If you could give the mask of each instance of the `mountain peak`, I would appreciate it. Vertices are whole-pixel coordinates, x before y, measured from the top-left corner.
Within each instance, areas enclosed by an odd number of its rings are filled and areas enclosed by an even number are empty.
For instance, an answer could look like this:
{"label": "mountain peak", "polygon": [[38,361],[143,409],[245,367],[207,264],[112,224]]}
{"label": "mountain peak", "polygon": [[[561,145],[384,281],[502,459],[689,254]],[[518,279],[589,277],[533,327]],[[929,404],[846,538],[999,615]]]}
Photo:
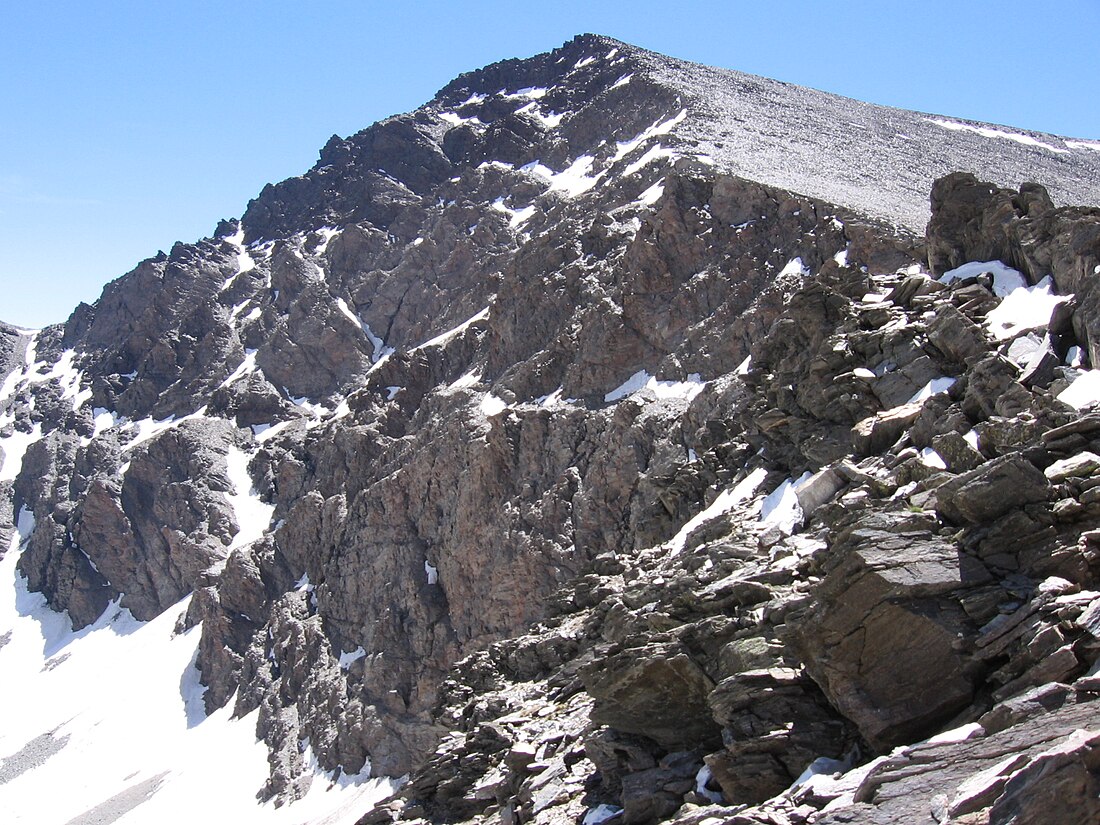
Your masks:
{"label": "mountain peak", "polygon": [[[11,539],[0,557],[0,727],[5,740],[0,807],[20,820],[81,822],[104,818],[308,821],[526,823],[808,821],[832,811],[852,822],[917,821],[932,810],[993,821],[1049,805],[1053,781],[1067,822],[1096,820],[1095,714],[1100,573],[1100,417],[1100,320],[1100,208],[1060,207],[1042,185],[1002,186],[1016,175],[1047,178],[1058,197],[1097,201],[1098,154],[1082,142],[875,106],[743,74],[688,63],[585,34],[554,51],[464,74],[419,108],[327,142],[312,170],[264,188],[239,221],[221,221],[213,236],[143,261],[60,326],[36,332],[0,326],[0,526]],[[49,796],[40,789],[91,771],[94,779]]]}

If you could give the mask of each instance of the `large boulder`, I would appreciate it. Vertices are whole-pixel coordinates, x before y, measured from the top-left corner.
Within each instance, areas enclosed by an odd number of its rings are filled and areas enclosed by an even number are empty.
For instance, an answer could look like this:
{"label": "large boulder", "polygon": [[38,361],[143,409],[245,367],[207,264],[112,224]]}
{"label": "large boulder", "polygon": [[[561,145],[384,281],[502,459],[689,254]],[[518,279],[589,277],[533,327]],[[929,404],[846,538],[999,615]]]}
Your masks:
{"label": "large boulder", "polygon": [[968,705],[973,697],[977,674],[960,641],[975,633],[955,594],[988,581],[989,577],[983,566],[933,534],[920,532],[889,533],[874,528],[852,532],[835,566],[821,583],[808,610],[791,622],[794,642],[809,672],[835,707],[856,725],[871,746],[884,749],[924,734]]}
{"label": "large boulder", "polygon": [[936,511],[943,519],[958,524],[965,523],[978,524],[988,522],[1025,505],[1048,500],[1050,489],[1048,481],[1042,472],[1017,452],[990,461],[945,483],[936,491]]}

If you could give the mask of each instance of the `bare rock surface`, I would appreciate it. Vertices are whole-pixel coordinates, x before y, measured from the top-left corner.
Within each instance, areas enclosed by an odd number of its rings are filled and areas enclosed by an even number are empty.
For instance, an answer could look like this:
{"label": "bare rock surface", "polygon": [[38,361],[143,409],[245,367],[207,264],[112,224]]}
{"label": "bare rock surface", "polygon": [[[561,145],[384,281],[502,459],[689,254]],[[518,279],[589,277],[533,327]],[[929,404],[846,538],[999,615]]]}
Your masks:
{"label": "bare rock surface", "polygon": [[[1095,820],[1097,745],[1092,706],[1100,684],[1100,422],[1086,393],[1098,351],[1096,209],[1055,202],[1100,202],[1100,156],[1068,140],[897,111],[662,57],[605,38],[583,35],[554,52],[461,75],[422,108],[328,143],[313,170],[263,190],[238,221],[223,221],[211,237],[144,261],[63,324],[33,334],[0,326],[0,432],[5,448],[0,531],[23,525],[20,574],[79,630],[116,601],[145,620],[192,596],[181,630],[200,625],[197,657],[207,712],[253,713],[272,768],[259,796],[285,805],[304,795],[314,770],[407,777],[403,787],[362,822],[625,823],[999,822]],[[1059,297],[1049,317],[1003,334],[996,313],[1011,305],[989,272],[940,280],[945,269],[996,260],[1020,269],[1021,290],[1044,282]],[[117,812],[144,788],[104,803]]]}

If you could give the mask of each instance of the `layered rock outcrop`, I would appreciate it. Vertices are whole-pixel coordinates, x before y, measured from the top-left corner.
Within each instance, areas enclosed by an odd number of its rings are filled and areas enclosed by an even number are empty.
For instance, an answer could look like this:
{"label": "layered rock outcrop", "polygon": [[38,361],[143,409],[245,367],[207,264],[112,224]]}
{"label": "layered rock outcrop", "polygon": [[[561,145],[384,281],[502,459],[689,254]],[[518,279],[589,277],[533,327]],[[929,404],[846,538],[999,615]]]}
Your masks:
{"label": "layered rock outcrop", "polygon": [[[310,782],[307,748],[323,770],[409,776],[403,790],[364,821],[639,822],[881,822],[927,809],[936,821],[1006,822],[1044,810],[1053,789],[1088,816],[1097,773],[1090,707],[1097,690],[1100,421],[1086,413],[1097,339],[1093,287],[1100,274],[1094,209],[1058,206],[1038,183],[1010,191],[962,173],[932,181],[944,156],[1004,179],[1024,167],[1050,172],[1057,193],[1100,197],[1096,154],[1042,140],[991,153],[982,133],[740,75],[710,73],[590,35],[530,61],[508,62],[460,77],[423,108],[326,145],[314,170],[269,188],[211,237],[144,262],[61,325],[33,335],[0,329],[5,445],[24,447],[6,521],[34,515],[19,565],[30,586],[84,627],[114,601],[146,620],[193,594],[180,629],[201,625],[198,659],[208,710],[258,711],[258,731],[272,754],[263,797],[292,802]],[[874,135],[840,144],[789,122],[822,152],[817,168],[798,176],[769,149],[749,157],[733,149],[780,118],[777,101],[844,111]],[[837,177],[857,143],[877,195]],[[1045,318],[1003,319],[1019,299],[1048,302]],[[921,136],[904,159],[884,134],[902,127]],[[933,214],[924,237],[912,231],[931,188]],[[1018,299],[1003,285],[1005,263],[1019,268]],[[735,93],[752,117],[715,109]],[[978,271],[939,280],[944,271],[977,260]]]}

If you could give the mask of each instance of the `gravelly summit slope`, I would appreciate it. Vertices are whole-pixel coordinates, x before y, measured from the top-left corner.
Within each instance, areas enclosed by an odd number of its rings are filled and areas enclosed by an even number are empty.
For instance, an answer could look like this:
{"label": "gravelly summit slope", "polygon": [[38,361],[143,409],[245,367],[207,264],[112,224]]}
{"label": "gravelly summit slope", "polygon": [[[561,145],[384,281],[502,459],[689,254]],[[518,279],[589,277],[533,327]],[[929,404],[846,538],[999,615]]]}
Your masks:
{"label": "gravelly summit slope", "polygon": [[966,170],[998,185],[1015,187],[1027,180],[1043,181],[1057,203],[1096,203],[1100,194],[1100,143],[943,116],[885,107],[735,71],[704,66],[641,50],[636,55],[657,82],[682,92],[690,102],[688,119],[677,132],[731,173],[842,204],[901,224],[922,233],[928,216],[927,197],[934,179],[955,170]]}

